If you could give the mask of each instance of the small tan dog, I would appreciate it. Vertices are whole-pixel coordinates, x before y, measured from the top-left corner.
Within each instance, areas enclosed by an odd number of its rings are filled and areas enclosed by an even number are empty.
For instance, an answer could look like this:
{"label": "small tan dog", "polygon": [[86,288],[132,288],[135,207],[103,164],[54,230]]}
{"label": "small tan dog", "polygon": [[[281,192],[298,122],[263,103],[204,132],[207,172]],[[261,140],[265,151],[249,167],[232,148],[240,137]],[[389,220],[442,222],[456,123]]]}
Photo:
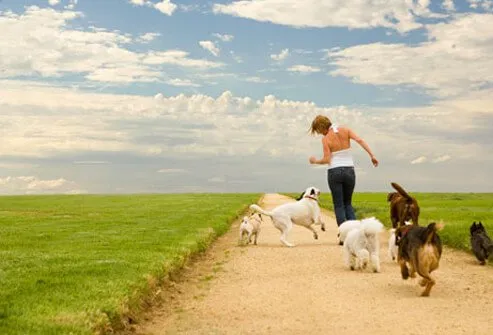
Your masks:
{"label": "small tan dog", "polygon": [[251,243],[252,236],[254,236],[254,244],[257,245],[257,239],[260,232],[261,223],[262,221],[261,214],[254,214],[250,216],[244,216],[240,225],[239,232],[239,244],[242,244],[245,235],[247,235],[247,240],[246,244]]}

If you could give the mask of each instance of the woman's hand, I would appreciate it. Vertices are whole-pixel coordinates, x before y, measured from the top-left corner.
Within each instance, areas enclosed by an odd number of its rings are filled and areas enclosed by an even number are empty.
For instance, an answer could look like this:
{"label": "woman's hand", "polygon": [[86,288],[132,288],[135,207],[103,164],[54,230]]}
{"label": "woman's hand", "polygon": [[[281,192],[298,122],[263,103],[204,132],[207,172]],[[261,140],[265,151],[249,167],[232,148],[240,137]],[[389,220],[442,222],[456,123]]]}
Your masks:
{"label": "woman's hand", "polygon": [[375,168],[376,167],[377,167],[379,163],[375,156],[371,156],[371,160]]}
{"label": "woman's hand", "polygon": [[312,156],[308,158],[310,159],[309,160],[310,164],[316,164],[317,160],[316,157]]}

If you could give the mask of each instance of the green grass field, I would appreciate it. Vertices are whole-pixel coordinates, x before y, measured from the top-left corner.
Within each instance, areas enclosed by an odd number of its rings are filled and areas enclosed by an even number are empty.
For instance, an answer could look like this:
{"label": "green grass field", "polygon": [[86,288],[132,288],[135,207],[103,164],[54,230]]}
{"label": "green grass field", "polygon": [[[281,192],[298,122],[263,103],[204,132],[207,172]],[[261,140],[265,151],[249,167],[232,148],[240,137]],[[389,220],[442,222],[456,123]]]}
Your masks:
{"label": "green grass field", "polygon": [[[418,200],[420,208],[420,225],[428,224],[429,222],[442,220],[445,224],[445,228],[439,233],[444,243],[452,247],[470,251],[469,232],[469,227],[473,221],[482,221],[493,239],[493,193],[411,193]],[[389,203],[386,201],[387,193],[355,193],[353,199],[353,204],[358,219],[374,216],[380,220],[388,227],[390,227]],[[320,202],[321,206],[329,210],[333,211],[332,199],[330,193],[326,193],[322,195]],[[300,194],[288,194],[293,197],[297,197]]]}
{"label": "green grass field", "polygon": [[190,255],[206,248],[214,237],[227,231],[232,221],[245,210],[247,205],[258,200],[261,194],[176,194],[162,195],[100,196],[96,195],[52,196],[32,196],[0,197],[0,334],[90,334],[95,329],[119,326],[123,317],[137,313],[145,298],[159,280],[167,277],[168,273],[182,266]]}

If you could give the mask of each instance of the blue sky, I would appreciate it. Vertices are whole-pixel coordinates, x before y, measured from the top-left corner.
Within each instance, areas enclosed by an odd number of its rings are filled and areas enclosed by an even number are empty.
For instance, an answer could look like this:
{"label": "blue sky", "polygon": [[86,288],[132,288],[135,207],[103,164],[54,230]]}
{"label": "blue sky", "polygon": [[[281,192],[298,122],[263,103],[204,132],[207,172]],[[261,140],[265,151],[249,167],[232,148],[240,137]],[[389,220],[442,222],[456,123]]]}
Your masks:
{"label": "blue sky", "polygon": [[0,2],[0,114],[3,131],[0,146],[0,194],[48,193],[199,192],[295,191],[313,184],[328,192],[324,168],[307,165],[308,156],[321,154],[319,138],[309,136],[306,131],[315,114],[325,114],[338,123],[350,126],[369,143],[383,164],[373,169],[364,151],[354,146],[358,170],[357,190],[387,191],[390,181],[398,181],[413,191],[490,191],[493,184],[488,172],[492,169],[490,130],[492,125],[493,41],[493,0],[477,0],[335,1],[254,0],[246,1],[78,0],[4,0]]}

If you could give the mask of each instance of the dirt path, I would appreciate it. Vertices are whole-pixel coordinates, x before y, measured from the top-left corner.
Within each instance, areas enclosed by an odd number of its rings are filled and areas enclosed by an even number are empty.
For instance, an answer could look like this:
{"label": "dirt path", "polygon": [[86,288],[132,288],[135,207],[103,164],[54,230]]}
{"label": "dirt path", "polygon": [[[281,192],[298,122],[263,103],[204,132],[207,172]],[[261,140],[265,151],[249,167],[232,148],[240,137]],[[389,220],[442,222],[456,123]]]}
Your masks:
{"label": "dirt path", "polygon": [[[295,248],[282,247],[279,238],[279,233],[266,217],[259,239],[259,246],[237,247],[238,221],[229,232],[217,240],[208,252],[198,262],[186,269],[174,285],[166,290],[167,300],[150,312],[147,320],[141,323],[134,332],[139,335],[176,334],[401,334],[493,334],[493,268],[478,266],[472,255],[445,248],[439,269],[434,273],[437,282],[429,298],[418,297],[421,288],[417,285],[417,279],[405,281],[401,279],[398,265],[390,260],[387,254],[387,232],[381,234],[381,273],[350,271],[344,267],[342,259],[342,247],[336,243],[337,230],[333,216],[324,209],[323,218],[327,225],[327,231],[319,233],[319,240],[314,240],[311,232],[304,228],[296,226],[291,232],[289,240],[297,244]],[[269,209],[292,199],[276,194],[267,194],[259,205]]]}

